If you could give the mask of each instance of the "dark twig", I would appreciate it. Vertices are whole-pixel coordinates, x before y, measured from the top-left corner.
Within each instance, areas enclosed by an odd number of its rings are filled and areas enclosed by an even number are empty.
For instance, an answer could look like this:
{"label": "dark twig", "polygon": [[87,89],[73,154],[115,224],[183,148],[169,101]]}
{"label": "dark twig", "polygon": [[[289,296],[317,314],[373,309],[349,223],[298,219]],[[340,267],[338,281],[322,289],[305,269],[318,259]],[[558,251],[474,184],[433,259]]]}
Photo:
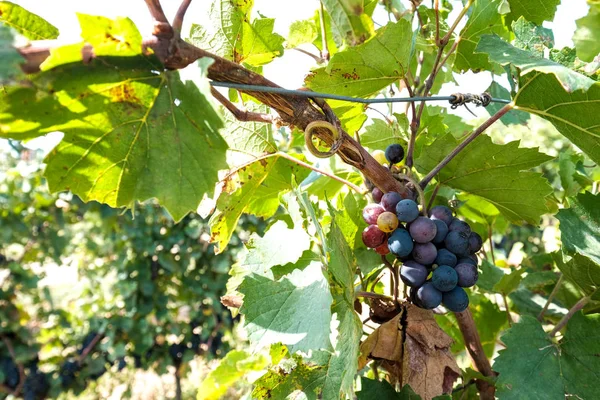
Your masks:
{"label": "dark twig", "polygon": [[184,18],[188,8],[192,0],[183,0],[173,20],[172,27],[174,32],[177,37],[180,37],[182,27]]}
{"label": "dark twig", "polygon": [[538,320],[541,322],[543,321],[545,312],[548,310],[549,306],[554,298],[560,287],[563,280],[563,276],[561,273],[560,276],[558,280],[548,298],[543,308],[538,316]]}
{"label": "dark twig", "polygon": [[94,348],[100,340],[104,337],[103,333],[98,333],[92,340],[88,345],[86,348],[84,348],[81,354],[78,358],[77,360],[78,364],[81,364],[84,360]]}
{"label": "dark twig", "polygon": [[478,136],[490,126],[505,114],[512,109],[513,105],[512,104],[508,104],[487,120],[479,127],[475,130],[461,143],[422,179],[420,183],[421,188],[425,188],[430,181],[438,174],[441,169],[445,166],[459,153],[467,146]]}
{"label": "dark twig", "polygon": [[252,112],[248,111],[243,111],[239,109],[231,102],[224,96],[214,88],[211,88],[211,94],[230,112],[234,115],[234,117],[240,121],[246,122],[250,122],[277,123],[281,122],[279,118],[275,116],[263,113]]}
{"label": "dark twig", "polygon": [[153,36],[169,38],[173,37],[173,29],[165,15],[159,0],[145,0],[147,6],[154,21]]}
{"label": "dark twig", "polygon": [[303,49],[297,47],[292,49],[308,56],[312,58],[319,64],[321,64],[325,62],[325,58],[324,60],[323,58]]}
{"label": "dark twig", "polygon": [[[418,131],[418,123],[417,112],[415,106],[415,102],[411,100],[410,104],[412,112],[412,120],[410,125],[411,133],[407,149],[406,164],[407,168],[411,168],[413,164],[413,157],[414,149],[416,138]],[[410,97],[414,97],[414,93],[412,89],[407,80],[405,80],[406,86]]]}
{"label": "dark twig", "polygon": [[568,312],[559,322],[548,334],[550,337],[554,337],[568,322],[573,316],[575,314],[579,311],[584,308],[591,299],[592,295],[588,295],[579,300]]}
{"label": "dark twig", "polygon": [[427,210],[431,210],[432,207],[435,199],[439,190],[441,186],[441,183],[438,183],[435,187],[432,193],[428,203],[427,206]]}

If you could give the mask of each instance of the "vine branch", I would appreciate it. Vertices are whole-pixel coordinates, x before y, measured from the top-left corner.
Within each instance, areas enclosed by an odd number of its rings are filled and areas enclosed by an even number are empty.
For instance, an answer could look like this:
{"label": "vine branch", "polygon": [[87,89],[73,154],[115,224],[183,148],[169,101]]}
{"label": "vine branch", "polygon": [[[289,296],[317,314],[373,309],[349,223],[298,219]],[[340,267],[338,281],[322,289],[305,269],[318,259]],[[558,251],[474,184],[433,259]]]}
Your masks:
{"label": "vine branch", "polygon": [[562,283],[564,275],[561,273],[559,278],[548,298],[543,308],[538,316],[538,320],[541,322],[543,321],[545,313],[548,309],[559,289]]}
{"label": "vine branch", "polygon": [[179,38],[180,36],[184,18],[188,8],[192,0],[183,0],[173,20],[172,27],[175,33]]}
{"label": "vine branch", "polygon": [[584,297],[577,302],[559,322],[548,334],[550,337],[554,337],[568,322],[577,312],[584,308],[591,299],[592,295]]}
{"label": "vine branch", "polygon": [[219,101],[237,120],[245,122],[261,122],[266,123],[275,124],[279,122],[278,118],[272,115],[261,113],[240,110],[230,101],[217,90],[211,86],[211,93],[215,99]]}
{"label": "vine branch", "polygon": [[77,360],[78,364],[81,364],[93,349],[96,345],[104,336],[102,333],[98,333],[92,340],[88,345],[86,348],[84,348],[80,356],[79,356]]}

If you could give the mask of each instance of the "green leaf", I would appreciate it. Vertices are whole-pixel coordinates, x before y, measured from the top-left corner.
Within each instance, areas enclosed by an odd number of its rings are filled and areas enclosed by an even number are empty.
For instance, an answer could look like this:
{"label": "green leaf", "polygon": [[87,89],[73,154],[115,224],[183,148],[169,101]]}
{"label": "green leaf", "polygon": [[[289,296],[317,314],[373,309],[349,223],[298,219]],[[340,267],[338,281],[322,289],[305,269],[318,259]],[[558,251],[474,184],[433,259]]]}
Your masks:
{"label": "green leaf", "polygon": [[[514,223],[527,223],[538,224],[540,216],[547,212],[545,197],[552,193],[552,189],[547,180],[537,173],[523,171],[548,161],[552,158],[534,149],[519,148],[519,142],[515,141],[502,145],[494,144],[488,136],[483,135],[478,137],[463,151],[456,156],[438,175],[439,182],[443,184],[484,198],[496,206],[501,213]],[[443,159],[459,142],[449,134],[438,139],[417,159],[415,164],[420,172],[429,171]]]}
{"label": "green leaf", "polygon": [[268,18],[258,18],[250,22],[252,8],[254,4],[253,0],[217,0],[212,3],[209,13],[210,25],[204,25],[192,24],[189,40],[195,45],[237,63],[245,63],[255,67],[269,63],[276,57],[283,55],[283,43],[285,39],[281,36],[273,32],[274,24],[274,19]]}
{"label": "green leaf", "polygon": [[600,266],[600,194],[594,195],[588,192],[577,195],[579,196],[569,199],[570,208],[561,209],[556,216],[560,222],[560,228],[563,247],[564,252],[572,255],[578,253],[588,257],[595,261]]}
{"label": "green leaf", "polygon": [[356,393],[357,397],[357,400],[421,400],[421,397],[416,394],[410,387],[409,385],[405,385],[399,393],[392,387],[390,383],[385,380],[380,381],[366,378],[362,375],[360,379],[361,385],[361,390]]}
{"label": "green leaf", "polygon": [[82,38],[84,42],[93,46],[95,56],[113,55],[124,56],[138,55],[142,53],[142,36],[131,19],[119,17],[114,20],[100,16],[94,16],[82,14],[78,14],[79,23],[82,28]]}
{"label": "green leaf", "polygon": [[43,40],[56,39],[60,33],[57,28],[39,16],[30,12],[24,8],[18,5],[8,1],[0,1],[0,21],[14,29],[29,39],[34,40]]}
{"label": "green leaf", "polygon": [[390,144],[401,144],[406,149],[406,142],[400,133],[400,129],[396,124],[392,125],[381,119],[374,118],[372,120],[372,124],[366,127],[364,132],[360,134],[360,144],[373,150],[385,150]]}
{"label": "green leaf", "polygon": [[533,23],[526,20],[521,16],[518,20],[512,23],[512,29],[516,37],[513,43],[514,46],[524,50],[528,50],[540,57],[543,57],[545,48],[552,48],[554,45],[554,38],[552,30],[538,26]]}
{"label": "green leaf", "polygon": [[316,69],[305,79],[306,86],[315,91],[363,97],[369,96],[402,78],[408,69],[411,46],[412,31],[409,22],[405,20],[395,23],[390,23],[379,29],[374,37],[359,46],[347,49],[334,55],[326,67]]}
{"label": "green leaf", "polygon": [[457,48],[457,53],[453,68],[461,73],[471,69],[475,72],[482,70],[490,70],[492,66],[485,55],[475,53],[475,49],[482,35],[493,33],[504,37],[508,33],[502,21],[502,15],[497,12],[502,0],[476,0],[470,10],[469,17],[466,24],[460,33],[460,41]]}
{"label": "green leaf", "polygon": [[[531,116],[527,113],[512,109],[499,119],[506,125],[515,124],[526,124]],[[493,81],[486,91],[493,97],[505,99],[510,101],[511,99],[509,91],[494,81]],[[484,108],[491,115],[493,115],[501,109],[505,105],[493,102]]]}
{"label": "green leaf", "polygon": [[286,48],[294,48],[302,44],[309,44],[316,40],[319,33],[318,27],[315,24],[313,20],[309,19],[308,20],[296,21],[291,24],[289,29],[289,33],[286,42]]}
{"label": "green leaf", "polygon": [[232,350],[224,357],[216,368],[209,373],[207,377],[203,380],[198,390],[197,400],[212,400],[221,398],[227,391],[229,387],[234,385],[248,373],[261,370],[266,367],[268,363],[265,357],[259,354],[251,354],[242,350]]}
{"label": "green leaf", "polygon": [[355,46],[367,40],[373,34],[373,22],[370,17],[365,11],[364,4],[364,0],[322,0],[323,5],[331,17],[332,23],[335,28],[338,32],[350,46]]}
{"label": "green leaf", "polygon": [[555,261],[558,267],[567,279],[578,287],[587,295],[593,295],[600,287],[600,266],[595,260],[583,255],[576,253],[572,256],[567,256],[561,257],[560,253],[555,255]]}
{"label": "green leaf", "polygon": [[332,299],[326,279],[323,275],[321,263],[313,262],[302,271],[296,270],[278,280],[273,280],[261,275],[252,273],[245,278],[239,289],[244,296],[244,301],[240,311],[245,317],[245,327],[250,341],[257,349],[280,342],[287,345],[292,354],[298,351],[308,352],[314,350],[330,348],[329,333],[329,324],[331,317],[330,307]]}
{"label": "green leaf", "polygon": [[595,398],[598,388],[598,372],[600,368],[600,359],[596,356],[600,351],[600,345],[592,332],[597,332],[600,328],[600,315],[585,316],[578,311],[569,322],[565,335],[558,345],[549,338],[538,321],[531,316],[524,316],[518,324],[513,325],[502,338],[507,348],[500,351],[493,368],[500,373],[497,382],[497,396],[500,400],[521,399],[531,399],[558,400],[566,397]]}
{"label": "green leaf", "polygon": [[555,75],[537,73],[529,76],[526,84],[522,86],[514,100],[517,109],[541,116],[552,123],[558,131],[576,145],[596,163],[600,163],[600,113],[590,112],[590,108],[595,107],[594,103],[600,103],[600,83],[594,84],[587,92],[580,90],[569,93],[560,83]]}
{"label": "green leaf", "polygon": [[544,21],[553,21],[558,4],[560,4],[560,0],[508,0],[511,12],[508,17],[516,20],[522,16],[527,20],[541,26]]}
{"label": "green leaf", "polygon": [[600,4],[590,4],[590,9],[588,15],[576,21],[577,28],[574,34],[573,39],[577,52],[577,56],[584,61],[591,62],[600,52],[600,42],[598,39],[600,36]]}
{"label": "green leaf", "polygon": [[13,35],[9,28],[4,25],[0,24],[0,58],[3,60],[0,64],[0,85],[8,81],[21,73],[19,65],[23,60],[22,58],[13,45]]}
{"label": "green leaf", "polygon": [[137,200],[157,198],[176,220],[180,220],[189,212],[195,210],[204,196],[212,194],[219,169],[226,169],[225,156],[226,144],[218,133],[222,122],[203,92],[190,82],[182,83],[177,72],[156,73],[149,59],[136,57],[94,59],[89,65],[65,65],[37,75],[33,79],[31,87],[11,88],[0,99],[0,136],[23,140],[55,131],[64,132],[64,139],[46,158],[47,167],[45,173],[51,192],[70,190],[85,201],[96,200],[114,207],[130,207]]}
{"label": "green leaf", "polygon": [[280,204],[279,195],[292,189],[292,175],[298,180],[303,180],[308,174],[308,170],[276,153],[270,156],[259,159],[236,170],[228,175],[224,181],[223,193],[218,197],[216,209],[209,222],[211,230],[211,241],[216,243],[215,252],[220,253],[225,249],[237,225],[238,220],[243,213],[253,214],[265,218],[271,217],[277,210]]}
{"label": "green leaf", "polygon": [[532,71],[537,71],[547,74],[554,74],[566,91],[571,92],[581,89],[587,91],[595,82],[595,81],[560,64],[538,56],[528,51],[517,48],[502,40],[500,37],[492,35],[483,35],[480,40],[474,52],[481,53],[485,53],[493,61],[503,65],[512,64],[520,69],[523,76]]}
{"label": "green leaf", "polygon": [[515,269],[509,273],[502,276],[499,281],[495,284],[493,288],[493,292],[502,294],[507,295],[511,293],[517,289],[523,278],[524,271],[521,269]]}

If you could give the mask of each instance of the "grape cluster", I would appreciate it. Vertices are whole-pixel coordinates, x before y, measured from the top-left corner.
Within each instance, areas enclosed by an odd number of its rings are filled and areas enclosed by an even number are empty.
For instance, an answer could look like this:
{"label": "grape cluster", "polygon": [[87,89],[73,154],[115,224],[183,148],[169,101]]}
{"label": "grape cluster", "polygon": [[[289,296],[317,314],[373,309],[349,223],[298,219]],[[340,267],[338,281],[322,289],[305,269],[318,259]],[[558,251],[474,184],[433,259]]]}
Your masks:
{"label": "grape cluster", "polygon": [[[452,212],[447,206],[434,206],[426,216],[421,215],[417,203],[410,199],[404,199],[396,192],[383,193],[375,187],[372,192],[375,203],[369,204],[363,209],[363,218],[368,225],[361,234],[365,245],[383,256],[391,253],[401,261],[400,276],[403,282],[411,288],[410,297],[413,303],[422,308],[433,309],[442,304],[448,309],[455,312],[464,311],[468,306],[469,300],[464,288],[473,287],[478,280],[477,258],[474,254],[482,248],[482,239],[480,235],[471,231],[469,224],[454,217]],[[398,158],[388,157],[391,164]],[[394,152],[386,150],[386,155]]]}

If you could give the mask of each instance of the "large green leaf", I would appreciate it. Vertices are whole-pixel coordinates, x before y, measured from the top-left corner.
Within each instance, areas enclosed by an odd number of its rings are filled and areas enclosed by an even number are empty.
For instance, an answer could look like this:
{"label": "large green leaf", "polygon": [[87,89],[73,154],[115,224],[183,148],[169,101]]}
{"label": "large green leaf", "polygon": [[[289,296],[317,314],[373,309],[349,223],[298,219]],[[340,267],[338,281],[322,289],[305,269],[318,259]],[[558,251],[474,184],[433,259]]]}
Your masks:
{"label": "large green leaf", "polygon": [[327,282],[324,276],[321,263],[313,262],[303,270],[296,270],[278,280],[273,280],[261,275],[252,273],[245,278],[239,289],[244,296],[244,301],[240,311],[245,317],[245,326],[249,339],[254,346],[259,348],[280,342],[288,346],[291,353],[298,351],[306,352],[330,348],[331,344],[329,340],[332,299]]}
{"label": "large green leaf", "polygon": [[513,325],[502,338],[507,348],[501,351],[494,364],[494,370],[499,372],[496,395],[500,400],[519,399],[561,400],[567,397],[575,397],[584,399],[595,398],[600,388],[599,383],[600,360],[597,356],[600,351],[600,345],[595,334],[600,328],[600,315],[585,316],[579,311],[569,322],[565,335],[558,345],[549,338],[538,321],[531,316],[524,316],[518,324]]}
{"label": "large green leaf", "polygon": [[600,3],[595,4],[590,4],[590,9],[588,15],[576,21],[577,28],[574,34],[573,39],[577,52],[577,56],[584,61],[591,62],[594,58],[600,54],[600,26]]}
{"label": "large green leaf", "polygon": [[579,253],[590,258],[600,265],[600,194],[594,195],[588,192],[577,195],[579,196],[569,199],[570,208],[561,209],[556,217],[559,219],[563,251],[568,254],[572,254]]}
{"label": "large green leaf", "polygon": [[399,126],[396,124],[391,125],[387,122],[381,119],[374,118],[371,125],[366,126],[365,131],[360,135],[361,145],[369,148],[373,150],[384,150],[391,144],[402,144],[405,149],[406,147],[406,142],[403,135],[401,135]]}
{"label": "large green leaf", "polygon": [[477,71],[484,70],[490,70],[492,66],[484,54],[475,54],[475,49],[482,35],[494,33],[501,36],[505,36],[508,33],[502,21],[502,16],[498,13],[498,9],[503,0],[475,0],[471,10],[466,24],[460,33],[460,41],[457,48],[457,53],[454,65],[454,69],[461,72],[469,70]]}
{"label": "large green leaf", "polygon": [[564,255],[563,256],[559,253],[554,256],[557,266],[568,280],[581,289],[581,291],[587,295],[594,295],[600,288],[600,265],[591,258],[577,253],[571,256]]}
{"label": "large green leaf", "polygon": [[522,16],[527,20],[539,25],[540,25],[545,21],[553,21],[558,4],[560,4],[560,0],[508,0],[511,12],[509,18],[515,19],[515,20]]}
{"label": "large green leaf", "polygon": [[22,7],[9,1],[0,1],[0,21],[11,27],[29,39],[34,40],[39,40],[56,39],[60,33],[57,28],[39,16],[30,12]]}
{"label": "large green leaf", "polygon": [[308,175],[309,171],[276,153],[267,157],[260,158],[235,170],[227,176],[223,182],[223,192],[219,197],[216,210],[209,222],[211,229],[211,241],[216,242],[215,252],[219,253],[223,251],[230,239],[237,225],[238,220],[243,213],[253,214],[265,218],[271,217],[277,210],[280,204],[279,195],[292,189],[292,176],[296,176],[296,181],[300,181]]}
{"label": "large green leaf", "polygon": [[177,72],[154,72],[161,69],[148,59],[139,57],[96,59],[88,65],[70,64],[37,75],[32,82],[32,87],[10,88],[0,99],[0,136],[23,140],[59,130],[65,134],[63,140],[47,157],[46,175],[51,192],[70,190],[86,201],[96,200],[114,207],[130,206],[137,200],[157,198],[177,221],[189,212],[195,210],[204,196],[212,194],[219,169],[227,168],[225,161],[226,144],[218,133],[222,122],[203,92],[190,82],[182,83]]}
{"label": "large green leaf", "polygon": [[[516,110],[510,110],[509,112],[502,116],[500,120],[505,124],[509,125],[512,124],[526,124],[530,117],[530,114]],[[511,99],[509,91],[494,81],[493,81],[486,91],[495,98],[502,98],[510,101]],[[503,104],[493,102],[484,108],[491,115],[493,115],[503,107]]]}
{"label": "large green leaf", "polygon": [[[519,148],[519,142],[515,141],[502,145],[494,144],[488,136],[481,135],[439,172],[438,179],[440,183],[484,198],[496,206],[501,213],[514,223],[527,223],[538,224],[540,216],[547,212],[545,197],[552,193],[552,189],[547,180],[537,173],[524,171],[552,159],[535,149]],[[428,172],[442,160],[459,143],[449,133],[435,141],[416,161],[416,166],[420,172]]]}
{"label": "large green leaf", "polygon": [[556,75],[537,73],[529,75],[526,83],[521,87],[514,100],[517,109],[541,116],[551,122],[558,130],[562,134],[591,158],[595,163],[600,163],[600,113],[595,111],[600,103],[600,83],[593,84],[587,91],[579,90],[569,93],[561,84]]}
{"label": "large green leaf", "polygon": [[404,19],[396,23],[390,23],[379,29],[374,37],[359,46],[347,49],[334,55],[327,66],[313,71],[306,79],[306,85],[315,91],[363,97],[369,96],[402,78],[408,69],[412,38],[410,23]]}
{"label": "large green leaf", "polygon": [[201,25],[193,24],[190,33],[190,40],[193,44],[237,63],[244,63],[254,66],[259,66],[269,63],[276,57],[283,55],[283,46],[284,38],[273,32],[274,24],[274,19],[268,18],[256,18],[251,22],[251,12],[254,4],[253,0],[217,0],[212,3],[209,14],[211,25]]}
{"label": "large green leaf", "polygon": [[325,8],[331,17],[332,25],[350,46],[354,46],[360,44],[370,37],[373,32],[373,23],[370,17],[365,11],[365,0],[323,0],[322,2]]}
{"label": "large green leaf", "polygon": [[500,37],[492,35],[483,35],[480,40],[475,52],[487,54],[491,60],[502,65],[512,64],[520,69],[523,75],[527,74],[532,71],[537,71],[549,74],[554,74],[568,92],[572,92],[580,89],[587,90],[595,83],[595,81],[560,64],[538,56],[529,51],[524,50],[517,48],[502,40]]}

